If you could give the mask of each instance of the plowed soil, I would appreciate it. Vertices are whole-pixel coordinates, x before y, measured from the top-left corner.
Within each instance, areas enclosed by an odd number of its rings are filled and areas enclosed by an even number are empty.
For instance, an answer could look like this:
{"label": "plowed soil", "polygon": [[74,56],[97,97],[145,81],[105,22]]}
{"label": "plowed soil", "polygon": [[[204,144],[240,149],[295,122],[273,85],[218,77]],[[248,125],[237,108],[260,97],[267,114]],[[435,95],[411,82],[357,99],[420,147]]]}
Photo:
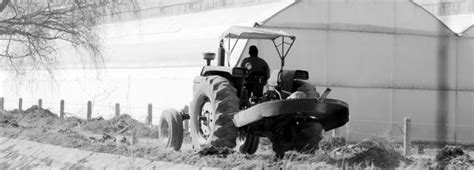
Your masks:
{"label": "plowed soil", "polygon": [[24,111],[15,110],[9,111],[0,110],[0,136],[11,138],[22,139],[97,152],[137,157],[141,158],[210,167],[221,167],[262,168],[266,167],[281,168],[341,168],[348,167],[365,168],[380,167],[378,168],[441,167],[449,166],[460,167],[472,167],[473,163],[469,155],[460,152],[461,148],[449,148],[440,151],[439,159],[421,160],[405,157],[400,154],[401,149],[387,139],[381,138],[375,138],[367,139],[355,144],[346,144],[344,138],[326,138],[320,142],[320,150],[315,153],[307,154],[288,151],[283,159],[276,159],[271,148],[271,142],[262,138],[257,153],[253,155],[247,155],[236,152],[232,149],[208,147],[200,151],[191,150],[189,137],[187,134],[182,151],[173,151],[164,147],[158,138],[158,129],[154,126],[148,126],[132,118],[128,115],[123,115],[107,120],[96,118],[89,121],[73,117],[68,117],[61,120],[57,115],[46,109],[41,109],[36,106],[33,106]]}

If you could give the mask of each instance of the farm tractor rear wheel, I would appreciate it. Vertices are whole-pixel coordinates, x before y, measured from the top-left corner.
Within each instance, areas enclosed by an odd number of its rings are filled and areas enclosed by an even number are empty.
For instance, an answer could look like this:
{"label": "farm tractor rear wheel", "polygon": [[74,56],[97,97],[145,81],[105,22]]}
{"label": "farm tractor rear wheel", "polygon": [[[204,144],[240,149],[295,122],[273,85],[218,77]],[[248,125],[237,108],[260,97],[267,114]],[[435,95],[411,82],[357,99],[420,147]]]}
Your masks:
{"label": "farm tractor rear wheel", "polygon": [[[295,146],[298,150],[303,151],[313,151],[320,148],[318,146],[319,143],[322,139],[322,131],[323,129],[321,123],[320,123],[316,121],[308,121],[310,122],[305,122],[302,124],[300,124],[300,130],[294,135],[296,135],[308,142],[306,144],[298,142],[295,143]],[[307,98],[308,97],[315,97],[319,99],[320,95],[317,91],[314,85],[304,81],[295,81],[296,89],[298,91],[304,92]]]}
{"label": "farm tractor rear wheel", "polygon": [[195,149],[200,149],[202,145],[210,144],[216,147],[226,147],[231,148],[235,147],[238,130],[232,121],[232,115],[239,111],[239,99],[237,96],[237,91],[226,78],[219,76],[210,76],[206,77],[203,77],[200,83],[195,90],[192,105],[193,106],[190,115],[190,121],[192,142]]}
{"label": "farm tractor rear wheel", "polygon": [[176,110],[174,109],[168,109],[163,111],[161,115],[158,123],[159,131],[159,139],[164,143],[167,148],[172,148],[177,151],[179,151],[182,145],[183,139],[183,122],[181,114]]}
{"label": "farm tractor rear wheel", "polygon": [[[322,139],[322,132],[323,128],[320,122],[313,120],[299,121],[295,119],[294,122],[287,124],[285,128],[285,132],[280,134],[282,136],[276,136],[271,138],[273,149],[276,153],[277,157],[281,158],[284,156],[284,152],[290,150],[296,150],[300,152],[313,152],[319,148],[319,143]],[[309,83],[302,81],[295,81],[294,86],[296,87],[293,92],[299,91],[304,93],[306,97],[314,97],[318,98],[319,94],[314,86]]]}

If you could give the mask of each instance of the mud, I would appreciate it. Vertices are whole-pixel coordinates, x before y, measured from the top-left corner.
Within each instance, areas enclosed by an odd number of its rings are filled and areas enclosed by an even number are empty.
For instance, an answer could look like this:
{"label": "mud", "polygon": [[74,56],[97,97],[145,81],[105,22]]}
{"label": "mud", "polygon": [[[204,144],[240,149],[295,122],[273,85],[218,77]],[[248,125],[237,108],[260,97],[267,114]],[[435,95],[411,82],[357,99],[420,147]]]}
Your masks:
{"label": "mud", "polygon": [[[156,127],[151,127],[144,124],[133,119],[128,115],[123,115],[109,120],[105,120],[101,118],[97,118],[89,121],[74,117],[68,117],[64,119],[60,119],[57,115],[46,109],[42,109],[36,106],[33,106],[23,111],[18,110],[6,111],[0,111],[0,128],[1,126],[0,136],[18,139],[22,139],[61,146],[71,148],[77,148],[97,152],[125,155],[129,154],[132,149],[130,145],[134,142],[137,143],[137,138],[145,138],[156,139],[158,131]],[[144,142],[143,146],[137,145],[133,147],[157,147],[158,142],[149,144]]]}
{"label": "mud", "polygon": [[211,146],[213,145],[209,145],[204,147],[198,152],[200,156],[215,155],[218,157],[225,158],[229,155],[235,153],[235,151],[229,148],[223,147],[222,148]]}
{"label": "mud", "polygon": [[115,134],[130,135],[134,135],[137,137],[145,137],[158,138],[158,128],[151,128],[144,124],[132,118],[128,115],[124,114],[117,117],[115,117],[109,120],[99,119],[95,119],[86,123],[83,127],[84,130],[89,131],[95,133],[106,133]]}

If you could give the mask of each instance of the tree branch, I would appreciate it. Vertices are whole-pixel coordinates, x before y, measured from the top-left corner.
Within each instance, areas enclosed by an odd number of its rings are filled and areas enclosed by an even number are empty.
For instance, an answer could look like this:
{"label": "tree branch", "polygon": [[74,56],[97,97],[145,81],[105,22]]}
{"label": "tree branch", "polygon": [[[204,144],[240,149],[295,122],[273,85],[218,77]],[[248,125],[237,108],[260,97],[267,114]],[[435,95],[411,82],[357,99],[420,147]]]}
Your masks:
{"label": "tree branch", "polygon": [[[58,62],[57,57],[61,57],[58,48],[57,43],[65,42],[73,47],[79,53],[85,55],[94,66],[98,66],[103,60],[98,33],[95,27],[107,16],[113,15],[118,12],[130,9],[137,8],[134,0],[121,2],[114,0],[78,0],[52,1],[34,1],[9,3],[12,0],[1,0],[0,11],[1,13],[0,18],[0,62],[5,61],[10,62],[10,66],[16,71],[42,69],[50,70]],[[3,9],[8,6],[8,10]]]}

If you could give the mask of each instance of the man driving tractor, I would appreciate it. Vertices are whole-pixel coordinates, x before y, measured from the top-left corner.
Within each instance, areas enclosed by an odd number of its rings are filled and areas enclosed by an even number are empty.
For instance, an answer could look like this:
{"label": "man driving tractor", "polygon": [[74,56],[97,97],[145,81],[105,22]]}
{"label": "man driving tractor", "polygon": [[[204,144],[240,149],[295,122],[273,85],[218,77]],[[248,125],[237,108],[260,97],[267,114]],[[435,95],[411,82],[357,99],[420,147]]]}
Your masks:
{"label": "man driving tractor", "polygon": [[253,45],[249,47],[249,52],[250,57],[245,58],[241,63],[241,67],[243,67],[249,70],[249,75],[246,80],[247,82],[247,87],[252,95],[250,96],[258,96],[258,97],[262,96],[263,91],[263,87],[266,85],[267,81],[270,76],[270,70],[268,64],[263,59],[258,57],[258,48],[254,45]]}

